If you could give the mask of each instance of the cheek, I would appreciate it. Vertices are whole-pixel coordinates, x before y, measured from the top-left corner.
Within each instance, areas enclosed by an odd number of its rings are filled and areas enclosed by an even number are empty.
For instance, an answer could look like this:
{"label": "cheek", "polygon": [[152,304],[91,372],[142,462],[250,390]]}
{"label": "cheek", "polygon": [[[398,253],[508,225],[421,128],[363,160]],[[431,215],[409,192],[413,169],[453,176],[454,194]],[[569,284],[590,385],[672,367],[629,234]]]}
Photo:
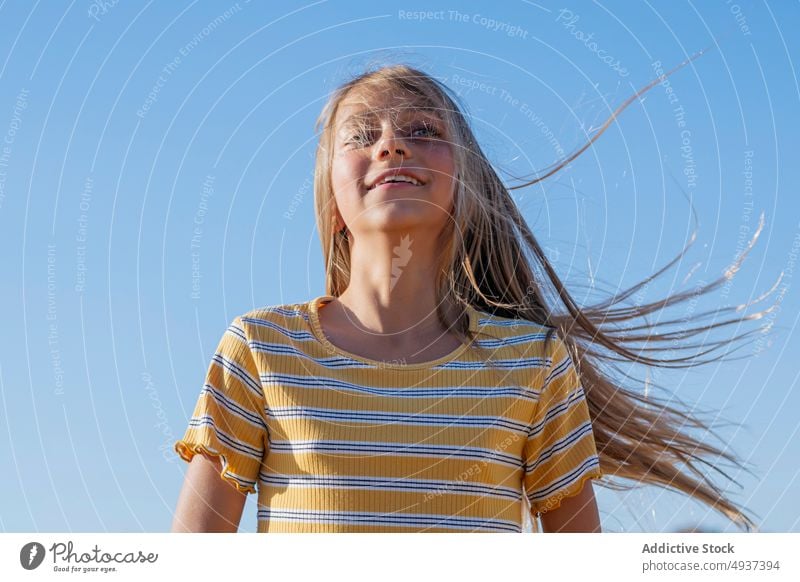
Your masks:
{"label": "cheek", "polygon": [[431,163],[435,168],[441,179],[444,181],[452,179],[455,173],[455,161],[449,146],[442,145],[442,146],[434,148],[430,153],[431,157],[430,156]]}
{"label": "cheek", "polygon": [[442,153],[436,160],[436,169],[439,181],[444,184],[448,184],[447,193],[447,197],[452,197],[456,189],[456,176],[455,163],[452,157],[449,153]]}
{"label": "cheek", "polygon": [[344,155],[338,157],[334,157],[331,169],[331,187],[333,191],[334,201],[339,212],[345,220],[348,220],[354,212],[358,212],[355,208],[360,198],[360,190],[358,169],[357,165],[352,163],[352,160],[348,161]]}
{"label": "cheek", "polygon": [[337,194],[341,192],[348,180],[343,169],[341,161],[334,157],[331,169],[331,183],[334,193]]}
{"label": "cheek", "polygon": [[351,190],[359,188],[359,180],[362,178],[361,169],[362,164],[358,158],[352,154],[342,153],[334,157],[332,161],[331,178],[335,190]]}

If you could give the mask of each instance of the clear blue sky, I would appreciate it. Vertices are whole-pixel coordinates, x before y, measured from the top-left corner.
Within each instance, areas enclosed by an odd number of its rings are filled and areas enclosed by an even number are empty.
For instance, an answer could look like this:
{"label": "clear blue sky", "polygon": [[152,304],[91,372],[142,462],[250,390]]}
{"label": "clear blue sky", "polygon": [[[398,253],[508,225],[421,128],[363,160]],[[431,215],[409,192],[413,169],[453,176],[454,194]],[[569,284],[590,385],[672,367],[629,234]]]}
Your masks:
{"label": "clear blue sky", "polygon": [[[716,48],[670,78],[672,93],[659,86],[632,107],[571,168],[539,187],[513,193],[559,272],[577,295],[594,282],[596,297],[639,281],[681,251],[692,228],[690,198],[699,218],[698,240],[682,263],[646,291],[646,301],[714,279],[731,262],[762,211],[766,215],[763,235],[732,284],[692,306],[694,312],[753,299],[768,289],[785,270],[772,341],[743,347],[744,360],[658,375],[657,380],[704,409],[722,412],[720,434],[752,469],[729,494],[755,511],[767,531],[800,531],[797,359],[800,276],[791,260],[800,243],[798,100],[796,24],[800,16],[797,2],[532,3],[405,2],[390,9],[373,2],[270,3],[182,2],[0,2],[0,210],[4,274],[0,281],[0,467],[0,531],[167,531],[185,469],[170,448],[185,430],[216,344],[231,319],[255,307],[302,301],[323,293],[323,272],[313,213],[314,121],[328,92],[370,63],[408,62],[436,75],[460,93],[483,147],[501,172],[524,174],[543,168],[579,145],[624,99],[665,69],[718,40]],[[597,490],[605,530],[666,531],[690,525],[724,528],[724,519],[684,497],[649,488],[626,493]],[[255,531],[254,495],[250,497],[241,530]],[[413,12],[431,11],[424,21]],[[672,317],[686,317],[684,305]]]}

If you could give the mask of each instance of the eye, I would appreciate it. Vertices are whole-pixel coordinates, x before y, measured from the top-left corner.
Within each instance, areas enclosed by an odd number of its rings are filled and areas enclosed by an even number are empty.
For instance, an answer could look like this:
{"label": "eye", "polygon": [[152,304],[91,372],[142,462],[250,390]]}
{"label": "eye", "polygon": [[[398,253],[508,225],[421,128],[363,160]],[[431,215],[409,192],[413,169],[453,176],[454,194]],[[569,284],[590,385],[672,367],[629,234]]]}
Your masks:
{"label": "eye", "polygon": [[361,146],[367,144],[371,138],[373,131],[367,128],[368,129],[360,129],[356,130],[353,134],[346,138],[345,145],[350,145]]}
{"label": "eye", "polygon": [[352,135],[346,139],[345,144],[348,145],[354,144],[358,145],[364,143],[366,140],[366,136],[363,132],[359,132],[359,133]]}
{"label": "eye", "polygon": [[[410,133],[412,138],[419,137],[440,137],[440,133],[434,125],[427,122],[423,122],[423,123],[416,125],[412,128]],[[418,132],[423,132],[419,135]]]}

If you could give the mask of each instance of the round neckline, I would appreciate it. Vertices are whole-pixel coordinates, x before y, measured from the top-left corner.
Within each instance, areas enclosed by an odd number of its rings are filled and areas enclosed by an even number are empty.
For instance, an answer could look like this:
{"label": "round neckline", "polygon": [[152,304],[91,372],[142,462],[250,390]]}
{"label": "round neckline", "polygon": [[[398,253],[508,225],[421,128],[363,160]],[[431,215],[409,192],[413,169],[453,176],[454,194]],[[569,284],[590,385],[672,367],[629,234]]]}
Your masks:
{"label": "round neckline", "polygon": [[[434,360],[409,364],[395,363],[371,359],[348,351],[335,345],[325,334],[319,319],[319,311],[320,303],[327,303],[337,297],[330,295],[321,295],[308,303],[309,318],[314,335],[330,351],[346,358],[380,368],[399,370],[412,370],[430,368],[454,360],[469,348],[469,344],[462,343],[449,353]],[[478,329],[478,313],[472,306],[466,306],[469,317],[469,330],[475,333]]]}

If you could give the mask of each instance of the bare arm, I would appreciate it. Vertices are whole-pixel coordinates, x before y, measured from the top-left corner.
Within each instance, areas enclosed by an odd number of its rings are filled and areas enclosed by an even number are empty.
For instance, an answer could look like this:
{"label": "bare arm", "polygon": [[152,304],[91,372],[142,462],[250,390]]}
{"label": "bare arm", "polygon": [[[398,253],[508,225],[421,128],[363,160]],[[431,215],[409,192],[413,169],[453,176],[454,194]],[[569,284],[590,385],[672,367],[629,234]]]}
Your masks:
{"label": "bare arm", "polygon": [[544,532],[580,532],[597,533],[601,532],[600,519],[591,480],[587,480],[579,493],[573,496],[563,499],[558,508],[541,514],[542,527]]}
{"label": "bare arm", "polygon": [[172,532],[237,532],[247,495],[241,492],[220,476],[221,464],[219,457],[207,457],[202,454],[196,454],[189,465],[178,501],[172,525]]}

